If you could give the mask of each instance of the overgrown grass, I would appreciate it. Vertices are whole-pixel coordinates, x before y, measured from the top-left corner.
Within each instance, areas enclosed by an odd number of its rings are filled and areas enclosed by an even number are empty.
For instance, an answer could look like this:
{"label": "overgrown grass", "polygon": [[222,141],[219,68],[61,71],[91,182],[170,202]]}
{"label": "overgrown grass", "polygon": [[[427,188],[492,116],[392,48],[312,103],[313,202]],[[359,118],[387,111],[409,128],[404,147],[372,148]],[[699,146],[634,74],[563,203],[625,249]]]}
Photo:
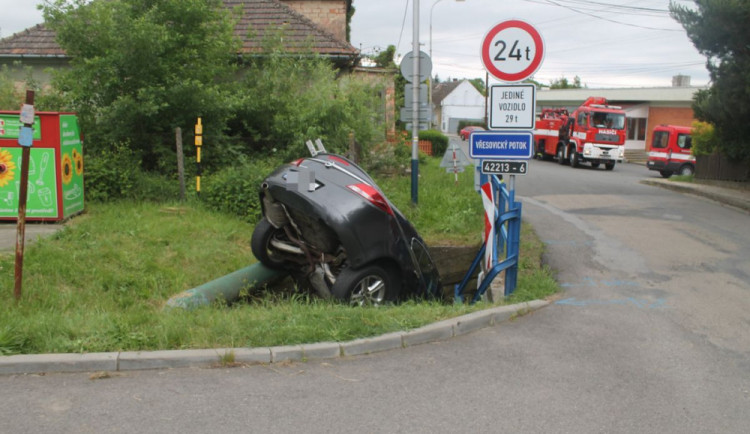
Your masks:
{"label": "overgrown grass", "polygon": [[[74,218],[57,235],[27,245],[24,263],[23,297],[18,303],[13,299],[14,252],[0,252],[0,354],[77,352],[270,346],[322,341],[342,341],[408,329],[488,307],[481,303],[472,306],[411,301],[400,305],[377,308],[356,308],[301,295],[257,290],[244,302],[230,305],[219,303],[189,311],[163,308],[169,297],[255,262],[249,247],[253,227],[239,218],[205,210],[199,203],[175,204],[124,202],[88,205],[86,213]],[[409,217],[429,242],[477,243],[481,229],[481,203],[473,189],[473,180],[461,173],[459,187],[453,184],[453,176],[436,167],[439,161],[429,160],[422,171],[419,207],[410,206],[409,190],[401,177],[381,182],[386,192]],[[548,271],[540,265],[542,245],[527,226],[523,229],[518,289],[508,302],[540,298],[558,290]]]}
{"label": "overgrown grass", "polygon": [[681,182],[686,182],[690,183],[694,182],[694,175],[672,175],[674,176],[670,177],[670,181]]}
{"label": "overgrown grass", "polygon": [[483,226],[483,211],[481,199],[473,189],[474,179],[471,168],[462,173],[458,173],[458,184],[454,173],[447,173],[444,168],[439,167],[440,158],[427,158],[419,169],[417,206],[412,205],[411,194],[411,176],[401,176],[384,179],[378,182],[389,198],[415,226],[423,237],[431,244],[473,244],[481,241]]}

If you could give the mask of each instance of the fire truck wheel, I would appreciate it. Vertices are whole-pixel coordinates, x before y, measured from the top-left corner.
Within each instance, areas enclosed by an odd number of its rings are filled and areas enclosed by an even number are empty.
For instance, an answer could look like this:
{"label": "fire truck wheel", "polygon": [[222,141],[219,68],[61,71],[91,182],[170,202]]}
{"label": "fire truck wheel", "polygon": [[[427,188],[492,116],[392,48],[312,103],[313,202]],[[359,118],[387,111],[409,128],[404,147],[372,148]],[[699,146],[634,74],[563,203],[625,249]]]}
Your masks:
{"label": "fire truck wheel", "polygon": [[557,158],[558,162],[560,165],[564,165],[566,162],[566,160],[564,156],[564,148],[561,144],[561,146],[558,146],[557,153]]}
{"label": "fire truck wheel", "polygon": [[614,169],[615,166],[615,162],[609,162],[611,163],[606,163],[605,166],[606,170],[610,171]]}
{"label": "fire truck wheel", "polygon": [[693,174],[694,172],[693,167],[687,164],[682,166],[681,166],[679,170],[678,169],[678,174],[682,176],[688,176]]}
{"label": "fire truck wheel", "polygon": [[570,149],[569,151],[569,155],[570,165],[572,168],[576,168],[580,166],[580,161],[579,156],[575,149]]}

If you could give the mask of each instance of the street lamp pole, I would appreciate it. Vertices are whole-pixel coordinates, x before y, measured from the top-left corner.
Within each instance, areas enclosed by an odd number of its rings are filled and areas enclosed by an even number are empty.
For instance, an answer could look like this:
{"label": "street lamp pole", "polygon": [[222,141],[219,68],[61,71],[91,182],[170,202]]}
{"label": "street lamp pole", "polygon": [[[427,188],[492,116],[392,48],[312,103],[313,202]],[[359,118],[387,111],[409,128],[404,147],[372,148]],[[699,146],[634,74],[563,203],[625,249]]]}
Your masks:
{"label": "street lamp pole", "polygon": [[[432,61],[432,15],[434,7],[442,0],[436,0],[433,4],[430,10],[429,35],[429,56]],[[428,107],[431,113],[430,118],[430,127],[432,127],[432,108],[433,110],[432,103],[432,78],[431,75],[428,79]]]}
{"label": "street lamp pole", "polygon": [[[430,9],[429,32],[429,56],[432,61],[432,16],[434,7],[442,0],[436,0],[433,4]],[[431,113],[432,113],[432,79],[431,75],[428,79],[428,106]],[[466,0],[454,0],[457,2],[462,2]],[[431,115],[430,126],[432,126],[432,115]]]}
{"label": "street lamp pole", "polygon": [[413,5],[413,70],[412,87],[413,91],[412,96],[412,145],[411,174],[411,198],[413,206],[418,203],[418,157],[419,107],[419,90],[420,82],[419,78],[420,74],[419,67],[419,55],[420,51],[419,46],[419,0],[414,0]]}

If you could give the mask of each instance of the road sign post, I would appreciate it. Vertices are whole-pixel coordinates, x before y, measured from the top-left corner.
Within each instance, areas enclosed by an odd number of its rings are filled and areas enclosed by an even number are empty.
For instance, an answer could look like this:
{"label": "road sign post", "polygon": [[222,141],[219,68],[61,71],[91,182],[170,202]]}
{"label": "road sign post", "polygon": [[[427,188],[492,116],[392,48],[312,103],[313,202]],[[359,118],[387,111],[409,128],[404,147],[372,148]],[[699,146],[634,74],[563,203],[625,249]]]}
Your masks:
{"label": "road sign post", "polygon": [[544,45],[541,35],[534,27],[527,23],[519,20],[509,20],[497,24],[485,35],[481,48],[481,57],[484,65],[488,72],[499,80],[509,82],[520,82],[534,74],[541,65],[544,57]]}
{"label": "road sign post", "polygon": [[516,131],[512,132],[500,131],[482,131],[480,132],[473,132],[470,136],[470,156],[473,158],[485,159],[483,158],[504,159],[529,159],[533,154],[533,133],[526,131]]}
{"label": "road sign post", "polygon": [[[517,280],[521,219],[521,203],[515,201],[515,175],[528,174],[528,161],[533,153],[533,133],[535,114],[535,85],[504,85],[492,86],[491,103],[488,109],[488,125],[491,130],[508,129],[515,131],[488,131],[472,133],[470,137],[470,156],[478,160],[477,172],[479,188],[485,207],[485,236],[483,245],[462,282],[454,287],[456,300],[464,301],[464,287],[480,266],[477,282],[477,290],[471,302],[479,301],[493,280],[501,272],[505,272],[505,296],[510,295],[515,289]],[[540,33],[526,22],[511,19],[497,24],[486,34],[481,46],[481,58],[488,73],[499,80],[512,83],[523,81],[536,72],[541,65],[544,55],[544,45]],[[509,184],[505,184],[502,178],[504,174],[509,175]],[[505,257],[500,261],[499,252]]]}
{"label": "road sign post", "polygon": [[490,129],[533,130],[535,125],[535,105],[536,100],[535,96],[536,88],[534,84],[514,84],[512,85],[492,85],[490,91],[490,108],[489,125]]}

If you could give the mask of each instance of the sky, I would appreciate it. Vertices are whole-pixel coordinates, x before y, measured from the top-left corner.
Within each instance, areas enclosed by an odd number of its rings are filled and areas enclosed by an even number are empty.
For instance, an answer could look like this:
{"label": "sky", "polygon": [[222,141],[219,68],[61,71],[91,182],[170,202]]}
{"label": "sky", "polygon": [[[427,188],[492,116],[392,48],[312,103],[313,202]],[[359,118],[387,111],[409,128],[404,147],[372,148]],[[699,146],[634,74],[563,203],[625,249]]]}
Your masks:
{"label": "sky", "polygon": [[[486,78],[481,58],[481,43],[487,33],[498,23],[512,19],[524,20],[538,30],[544,40],[545,56],[541,66],[532,78],[544,85],[564,77],[571,81],[578,75],[583,85],[592,88],[669,87],[675,74],[691,76],[691,85],[702,86],[709,82],[704,56],[698,53],[682,27],[668,13],[669,0],[353,0],[355,11],[351,24],[351,44],[365,53],[375,53],[391,44],[397,47],[397,65],[412,48],[414,1],[419,1],[419,39],[421,51],[432,54],[432,74],[443,80],[451,78]],[[5,37],[44,21],[35,6],[43,1],[27,0],[0,0],[0,36]],[[678,4],[691,6],[691,0],[676,0]],[[497,82],[490,76],[490,84]]]}

